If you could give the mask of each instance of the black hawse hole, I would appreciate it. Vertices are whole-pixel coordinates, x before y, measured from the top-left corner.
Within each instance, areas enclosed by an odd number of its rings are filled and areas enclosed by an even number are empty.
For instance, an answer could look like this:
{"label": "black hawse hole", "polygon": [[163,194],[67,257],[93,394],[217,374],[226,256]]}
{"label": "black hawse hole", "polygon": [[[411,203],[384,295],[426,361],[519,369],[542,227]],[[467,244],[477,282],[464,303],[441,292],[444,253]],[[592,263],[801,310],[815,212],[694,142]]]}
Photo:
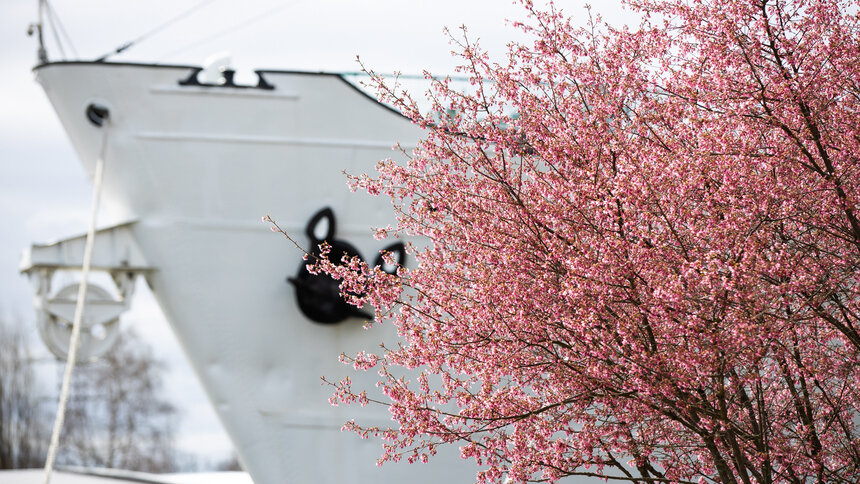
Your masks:
{"label": "black hawse hole", "polygon": [[[382,250],[375,260],[375,266],[379,266],[383,272],[390,274],[395,274],[399,266],[404,266],[406,261],[406,250],[405,246],[401,241],[396,243],[392,244]],[[391,253],[395,258],[396,262],[394,265],[386,263],[383,256],[384,253]]]}
{"label": "black hawse hole", "polygon": [[102,127],[106,123],[109,118],[109,110],[107,107],[93,103],[92,103],[87,106],[85,113],[86,117],[90,123],[97,127]]}
{"label": "black hawse hole", "polygon": [[[351,317],[372,320],[374,316],[346,302],[340,292],[340,281],[324,273],[311,274],[306,266],[323,256],[319,246],[324,243],[331,248],[326,258],[335,265],[342,265],[343,258],[364,260],[356,248],[346,241],[336,239],[336,219],[332,209],[327,207],[320,210],[312,216],[306,227],[305,232],[313,247],[310,260],[302,262],[297,275],[286,279],[295,287],[298,305],[303,314],[312,321],[323,324],[335,324]],[[396,274],[398,267],[406,265],[406,246],[400,241],[383,249],[375,260],[375,265],[388,274]],[[383,253],[390,253],[394,259],[395,264],[386,264]]]}
{"label": "black hawse hole", "polygon": [[351,317],[366,319],[374,319],[372,315],[346,302],[340,294],[340,282],[327,274],[313,274],[308,271],[307,263],[323,256],[318,246],[324,242],[331,247],[326,259],[339,266],[344,256],[350,259],[356,257],[363,261],[357,249],[346,241],[335,239],[336,223],[333,211],[327,207],[316,213],[309,221],[305,231],[312,244],[311,260],[303,261],[296,276],[286,279],[295,287],[298,305],[303,314],[312,321],[323,324],[334,324]]}

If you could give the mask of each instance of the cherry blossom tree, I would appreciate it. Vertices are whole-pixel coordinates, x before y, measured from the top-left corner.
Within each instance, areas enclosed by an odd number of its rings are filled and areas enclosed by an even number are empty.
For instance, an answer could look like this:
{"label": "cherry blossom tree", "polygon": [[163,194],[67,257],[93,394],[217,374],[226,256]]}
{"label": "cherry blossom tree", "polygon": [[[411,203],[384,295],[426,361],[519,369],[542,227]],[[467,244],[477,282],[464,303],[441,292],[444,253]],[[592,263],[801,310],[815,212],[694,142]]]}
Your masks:
{"label": "cherry blossom tree", "polygon": [[431,90],[433,110],[423,112],[409,95],[379,79],[380,94],[427,130],[425,138],[405,163],[381,162],[377,174],[353,178],[355,187],[392,198],[399,223],[377,233],[417,241],[410,250],[415,263],[392,275],[354,261],[338,266],[322,260],[317,267],[342,279],[342,290],[356,305],[373,304],[379,324],[395,324],[403,340],[400,346],[343,358],[358,368],[379,372],[384,399],[376,399],[345,381],[336,383],[335,403],[387,404],[396,425],[388,429],[347,425],[362,435],[383,438],[383,460],[427,460],[440,445],[458,445],[462,456],[480,464],[479,482],[553,481],[572,474],[638,482],[751,483],[855,483],[860,477],[860,235],[860,17],[854,0],[630,0],[627,5],[642,16],[638,28],[615,28],[594,17],[582,28],[553,4],[541,8],[524,0],[525,20],[516,24],[531,40],[510,45],[506,60],[495,63],[464,33],[459,42],[463,73],[474,86],[467,94],[440,79]]}

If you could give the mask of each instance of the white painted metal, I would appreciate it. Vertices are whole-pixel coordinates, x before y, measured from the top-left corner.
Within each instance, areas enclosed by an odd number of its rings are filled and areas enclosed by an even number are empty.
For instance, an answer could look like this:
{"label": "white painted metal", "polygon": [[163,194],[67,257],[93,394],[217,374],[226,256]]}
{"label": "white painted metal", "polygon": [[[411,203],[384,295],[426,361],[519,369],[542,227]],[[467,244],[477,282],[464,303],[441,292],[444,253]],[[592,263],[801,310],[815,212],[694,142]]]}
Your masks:
{"label": "white painted metal", "polygon": [[[124,301],[113,299],[109,292],[99,286],[89,283],[86,289],[86,307],[83,313],[80,331],[80,340],[75,360],[80,363],[94,360],[104,354],[117,340],[119,329],[119,317],[127,308]],[[47,303],[39,313],[37,322],[41,338],[52,353],[60,359],[67,359],[69,352],[72,329],[80,284],[76,283],[66,286],[58,291]]]}
{"label": "white painted metal", "polygon": [[[92,269],[113,272],[147,272],[151,270],[135,240],[131,228],[134,222],[130,222],[96,230],[92,258]],[[24,252],[20,265],[21,272],[31,274],[35,271],[45,269],[53,270],[68,269],[80,269],[82,265],[86,234],[46,244],[35,244]]]}
{"label": "white painted metal", "polygon": [[[176,83],[190,74],[191,68],[97,63],[60,63],[41,66],[35,71],[90,176],[101,133],[83,114],[88,105],[95,102],[110,109],[111,133],[103,191],[104,203],[123,219],[137,221],[122,228],[128,265],[157,269],[143,272],[256,484],[305,483],[393,483],[470,482],[476,469],[458,458],[453,448],[426,465],[375,465],[380,443],[339,431],[346,419],[387,427],[391,422],[384,407],[332,407],[326,402],[332,391],[319,383],[321,374],[333,379],[348,375],[373,392],[374,374],[352,374],[336,357],[397,340],[392,327],[364,330],[359,319],[330,326],[314,324],[299,313],[293,289],[284,279],[299,272],[301,255],[259,220],[267,212],[303,243],[305,223],[320,209],[329,205],[337,217],[337,238],[350,242],[371,261],[384,244],[371,238],[370,227],[393,222],[387,200],[348,192],[342,172],[367,173],[382,158],[394,156],[393,144],[414,145],[420,133],[408,120],[379,104],[334,75],[268,72],[265,80],[277,87],[270,91],[224,87],[182,87]],[[51,258],[37,246],[30,257],[58,267],[70,265],[75,256]],[[117,268],[120,258],[110,256],[103,263],[108,270]]]}
{"label": "white painted metal", "polygon": [[[91,269],[96,272],[107,272],[113,280],[118,297],[114,297],[110,292],[98,286],[90,285],[87,289],[87,304],[82,315],[81,342],[75,361],[84,362],[96,358],[108,350],[117,337],[119,316],[128,309],[136,280],[136,275],[153,271],[146,262],[129,229],[133,222],[99,230],[94,233]],[[60,359],[67,359],[79,284],[68,285],[55,292],[51,288],[56,271],[79,270],[83,265],[86,235],[81,235],[49,244],[35,245],[25,252],[21,262],[21,271],[29,276],[33,286],[38,328],[42,339],[51,352]]]}

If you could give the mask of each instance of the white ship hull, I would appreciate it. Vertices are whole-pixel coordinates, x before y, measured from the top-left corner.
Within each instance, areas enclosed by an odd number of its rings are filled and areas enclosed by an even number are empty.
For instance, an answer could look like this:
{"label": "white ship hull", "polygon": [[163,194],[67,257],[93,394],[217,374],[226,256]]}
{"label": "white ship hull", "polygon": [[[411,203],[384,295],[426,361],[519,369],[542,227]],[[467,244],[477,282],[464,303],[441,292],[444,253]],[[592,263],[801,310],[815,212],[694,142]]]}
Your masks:
{"label": "white ship hull", "polygon": [[[296,290],[285,281],[301,268],[301,254],[260,220],[267,212],[304,245],[307,220],[323,207],[331,207],[337,218],[337,238],[350,242],[370,261],[385,244],[372,238],[370,228],[394,221],[388,200],[348,192],[342,172],[370,172],[378,160],[396,155],[393,144],[414,145],[421,132],[408,120],[360,92],[336,75],[268,71],[263,76],[275,89],[179,85],[193,72],[191,67],[93,63],[59,63],[40,66],[35,71],[90,177],[107,129],[103,200],[112,215],[131,224],[123,226],[148,268],[146,279],[192,364],[249,473],[257,484],[303,483],[438,482],[470,482],[477,468],[459,459],[455,448],[425,464],[374,464],[381,451],[379,441],[364,441],[339,429],[348,418],[385,427],[392,423],[385,407],[332,407],[327,403],[332,389],[321,384],[320,375],[336,379],[351,371],[338,362],[338,354],[377,348],[380,341],[396,339],[392,326],[365,330],[357,317],[332,325],[314,324],[297,309]],[[92,103],[108,108],[111,120],[102,128],[88,121],[84,111]],[[372,388],[374,374],[351,376]]]}

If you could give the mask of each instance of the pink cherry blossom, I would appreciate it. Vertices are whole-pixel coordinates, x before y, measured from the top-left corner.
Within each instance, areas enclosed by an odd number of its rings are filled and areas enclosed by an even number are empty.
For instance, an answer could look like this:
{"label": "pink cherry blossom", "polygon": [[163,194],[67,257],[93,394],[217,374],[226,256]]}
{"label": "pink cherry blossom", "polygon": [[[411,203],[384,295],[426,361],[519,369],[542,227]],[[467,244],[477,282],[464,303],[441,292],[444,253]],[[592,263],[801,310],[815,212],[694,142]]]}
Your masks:
{"label": "pink cherry blossom", "polygon": [[[464,33],[458,44],[463,74],[472,78],[474,92],[464,95],[445,80],[434,81],[432,113],[423,113],[409,95],[378,81],[381,96],[427,130],[408,162],[381,161],[377,174],[354,177],[354,187],[391,197],[399,223],[378,233],[415,240],[414,264],[392,275],[354,261],[340,266],[323,262],[321,268],[342,280],[342,288],[355,305],[372,304],[383,324],[395,324],[403,345],[343,359],[350,365],[376,372],[395,426],[387,430],[349,422],[344,428],[382,440],[382,461],[431,459],[439,445],[453,445],[479,465],[478,482],[554,480],[571,475],[608,477],[637,482],[763,483],[858,482],[860,471],[860,225],[857,212],[860,195],[860,10],[855,0],[629,0],[644,20],[637,28],[614,28],[594,19],[582,29],[552,3],[543,10],[524,0],[525,18],[517,24],[532,40],[510,46],[506,60],[493,60]],[[334,384],[333,402],[372,404],[364,391],[345,381]]]}

